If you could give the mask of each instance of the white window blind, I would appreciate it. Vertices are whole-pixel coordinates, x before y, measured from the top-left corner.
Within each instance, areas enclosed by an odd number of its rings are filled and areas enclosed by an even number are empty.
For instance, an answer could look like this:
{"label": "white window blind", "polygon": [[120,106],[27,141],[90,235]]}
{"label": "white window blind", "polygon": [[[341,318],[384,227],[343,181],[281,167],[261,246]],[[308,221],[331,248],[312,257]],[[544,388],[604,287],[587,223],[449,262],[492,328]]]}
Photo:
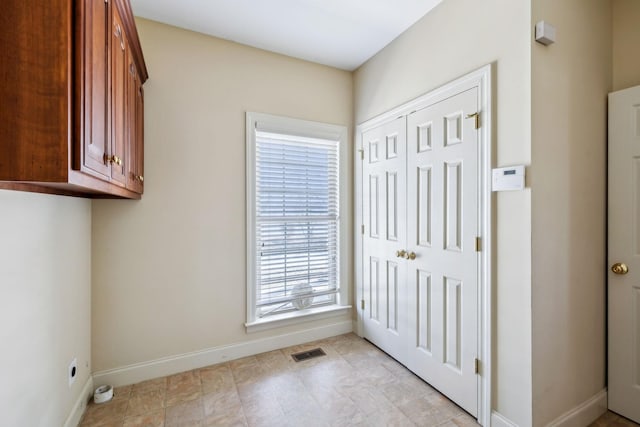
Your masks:
{"label": "white window blind", "polygon": [[328,140],[265,132],[257,130],[256,135],[255,159],[256,265],[256,313],[258,317],[321,305],[336,303],[336,294],[339,289],[339,203],[338,163],[339,142]]}

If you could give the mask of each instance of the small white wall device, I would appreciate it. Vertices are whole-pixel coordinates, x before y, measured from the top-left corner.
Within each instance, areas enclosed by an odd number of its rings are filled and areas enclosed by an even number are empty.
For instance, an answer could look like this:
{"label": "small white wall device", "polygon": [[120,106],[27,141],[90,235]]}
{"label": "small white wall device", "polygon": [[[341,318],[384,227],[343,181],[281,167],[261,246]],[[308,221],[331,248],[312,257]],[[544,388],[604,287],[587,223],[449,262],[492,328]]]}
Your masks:
{"label": "small white wall device", "polygon": [[523,190],[525,186],[525,165],[519,165],[517,166],[499,168],[492,169],[492,191],[506,191]]}
{"label": "small white wall device", "polygon": [[544,21],[539,21],[535,26],[535,40],[543,45],[547,46],[556,42],[556,28],[552,25]]}

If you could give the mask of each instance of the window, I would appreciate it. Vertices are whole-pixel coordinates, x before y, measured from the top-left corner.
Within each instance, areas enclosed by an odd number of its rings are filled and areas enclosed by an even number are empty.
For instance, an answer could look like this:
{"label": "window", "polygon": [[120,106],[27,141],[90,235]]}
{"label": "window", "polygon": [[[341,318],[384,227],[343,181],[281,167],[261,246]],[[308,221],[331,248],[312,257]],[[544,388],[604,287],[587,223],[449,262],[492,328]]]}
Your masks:
{"label": "window", "polygon": [[346,142],[346,129],[342,127],[254,113],[247,113],[247,209],[248,315],[247,326],[333,311],[340,309],[341,293],[341,237],[340,198],[341,154]]}

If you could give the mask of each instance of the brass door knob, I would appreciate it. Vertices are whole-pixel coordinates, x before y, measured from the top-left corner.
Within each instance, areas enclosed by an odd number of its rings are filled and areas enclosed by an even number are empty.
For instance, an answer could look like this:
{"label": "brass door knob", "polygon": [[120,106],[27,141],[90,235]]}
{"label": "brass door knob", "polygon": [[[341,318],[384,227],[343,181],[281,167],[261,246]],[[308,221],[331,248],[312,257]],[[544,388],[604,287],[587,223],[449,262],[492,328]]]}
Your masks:
{"label": "brass door knob", "polygon": [[629,270],[627,265],[623,263],[616,263],[611,267],[611,271],[616,274],[622,275],[627,274]]}
{"label": "brass door knob", "polygon": [[396,251],[396,257],[400,258],[404,258],[406,254],[406,251],[404,250],[400,250]]}
{"label": "brass door knob", "polygon": [[138,178],[141,183],[144,182],[144,178],[141,174],[139,177],[138,175]]}
{"label": "brass door knob", "polygon": [[408,252],[407,254],[406,252],[405,258],[409,260],[415,260],[417,256],[415,252]]}

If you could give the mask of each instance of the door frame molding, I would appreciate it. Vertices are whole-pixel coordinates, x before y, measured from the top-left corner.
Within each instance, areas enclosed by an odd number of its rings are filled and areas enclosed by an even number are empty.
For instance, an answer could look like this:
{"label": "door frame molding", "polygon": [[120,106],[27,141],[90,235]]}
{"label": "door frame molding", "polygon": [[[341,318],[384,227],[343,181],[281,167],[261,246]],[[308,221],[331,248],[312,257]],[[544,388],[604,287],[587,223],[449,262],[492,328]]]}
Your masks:
{"label": "door frame molding", "polygon": [[471,88],[478,87],[478,111],[480,115],[480,127],[478,137],[479,155],[478,176],[479,214],[478,218],[482,248],[479,259],[478,272],[478,357],[480,361],[478,388],[478,422],[484,426],[490,426],[491,413],[492,367],[492,285],[493,281],[492,270],[493,249],[491,172],[493,160],[492,147],[493,108],[492,103],[492,72],[493,64],[488,64],[404,104],[357,125],[354,144],[354,186],[355,200],[354,205],[355,295],[357,311],[357,320],[355,330],[359,336],[363,336],[363,312],[360,302],[364,296],[363,281],[363,236],[361,229],[364,223],[362,200],[363,192],[363,165],[360,153],[363,148],[362,134],[367,131],[389,121],[427,107]]}

